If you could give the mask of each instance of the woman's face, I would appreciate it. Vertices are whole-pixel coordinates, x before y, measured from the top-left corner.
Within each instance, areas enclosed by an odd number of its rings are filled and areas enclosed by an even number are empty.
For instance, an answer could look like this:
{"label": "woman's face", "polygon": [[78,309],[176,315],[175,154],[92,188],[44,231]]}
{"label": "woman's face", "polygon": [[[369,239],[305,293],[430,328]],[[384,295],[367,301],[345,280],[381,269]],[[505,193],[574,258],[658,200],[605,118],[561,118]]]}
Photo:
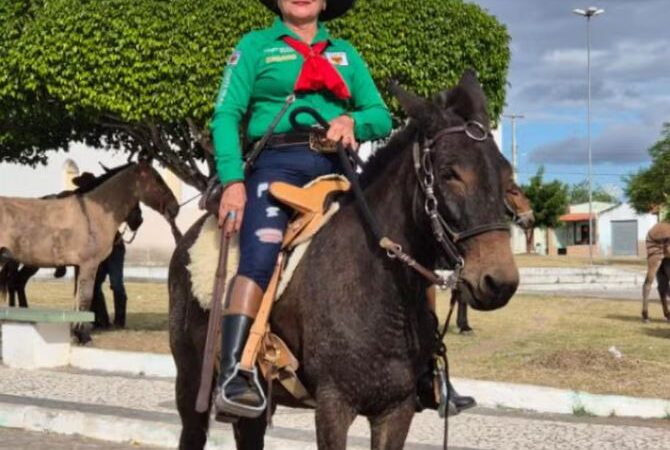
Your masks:
{"label": "woman's face", "polygon": [[278,0],[278,5],[282,15],[283,19],[292,22],[299,22],[303,23],[318,20],[318,16],[323,10],[325,6],[325,0]]}

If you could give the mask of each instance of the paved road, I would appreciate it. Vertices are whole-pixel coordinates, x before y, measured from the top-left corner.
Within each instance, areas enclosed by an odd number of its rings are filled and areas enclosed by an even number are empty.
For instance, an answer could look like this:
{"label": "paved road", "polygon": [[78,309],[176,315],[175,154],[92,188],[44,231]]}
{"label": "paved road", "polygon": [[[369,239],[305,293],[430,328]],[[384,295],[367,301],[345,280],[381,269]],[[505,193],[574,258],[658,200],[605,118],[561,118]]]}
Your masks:
{"label": "paved road", "polygon": [[[174,380],[134,377],[67,370],[37,371],[10,369],[0,366],[0,424],[12,417],[28,417],[31,429],[62,428],[65,424],[86,420],[97,420],[88,429],[98,433],[105,429],[111,437],[133,439],[131,432],[148,430],[158,435],[170,437],[165,445],[175,448],[180,426],[174,403]],[[479,408],[454,418],[450,424],[451,450],[670,450],[670,420],[632,420],[613,418],[597,418],[523,413]],[[275,426],[268,434],[268,450],[315,450],[314,417],[311,411],[280,408],[275,417]],[[130,445],[108,444],[76,438],[0,429],[0,449],[51,449],[55,450],[104,449],[127,450],[138,447]],[[439,450],[443,423],[432,410],[416,416],[405,448],[409,450]],[[369,429],[366,421],[360,417],[350,429],[348,449],[369,449]],[[231,448],[231,433],[227,426],[215,423],[210,431],[216,449]]]}
{"label": "paved road", "polygon": [[150,450],[155,448],[150,447],[126,444],[116,444],[84,438],[77,436],[67,436],[48,433],[28,432],[28,431],[4,428],[0,428],[0,449],[23,450],[23,449],[40,450]]}

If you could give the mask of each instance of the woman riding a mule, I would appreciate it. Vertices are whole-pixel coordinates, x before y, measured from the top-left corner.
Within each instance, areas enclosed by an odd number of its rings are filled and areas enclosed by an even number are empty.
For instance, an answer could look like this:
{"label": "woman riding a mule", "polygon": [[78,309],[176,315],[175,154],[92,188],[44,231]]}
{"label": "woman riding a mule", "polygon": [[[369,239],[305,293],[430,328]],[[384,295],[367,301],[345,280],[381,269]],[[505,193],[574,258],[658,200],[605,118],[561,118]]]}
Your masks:
{"label": "woman riding a mule", "polygon": [[[376,140],[388,136],[391,130],[391,116],[361,57],[349,42],[331,37],[322,22],[341,16],[352,6],[354,0],[262,0],[265,5],[279,16],[270,28],[250,32],[243,37],[228,60],[221,84],[211,125],[218,174],[224,189],[219,208],[219,220],[227,235],[240,231],[240,265],[228,293],[224,308],[221,363],[215,405],[219,415],[232,414],[228,401],[257,408],[263,401],[258,389],[242,375],[235,375],[235,369],[275,266],[291,211],[271,197],[268,188],[271,183],[281,181],[300,186],[320,176],[342,172],[336,154],[316,151],[310,147],[310,133],[295,132],[290,125],[288,112],[296,107],[309,106],[320,112],[330,123],[324,140],[356,148],[358,141]],[[250,113],[247,135],[251,142],[261,140],[270,128],[272,134],[263,139],[264,146],[255,161],[248,160],[245,173],[239,136],[240,121],[246,113]]]}

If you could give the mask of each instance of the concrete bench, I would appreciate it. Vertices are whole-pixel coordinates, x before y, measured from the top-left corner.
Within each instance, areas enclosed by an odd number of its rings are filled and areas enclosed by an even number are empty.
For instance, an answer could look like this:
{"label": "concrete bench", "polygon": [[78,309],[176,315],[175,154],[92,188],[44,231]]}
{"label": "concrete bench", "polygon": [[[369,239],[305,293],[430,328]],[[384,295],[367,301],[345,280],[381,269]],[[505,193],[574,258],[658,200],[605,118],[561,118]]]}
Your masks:
{"label": "concrete bench", "polygon": [[69,364],[71,344],[70,329],[72,323],[93,322],[94,316],[93,312],[16,308],[1,307],[0,312],[0,318],[2,338],[2,359],[4,364],[10,367],[29,369],[64,366]]}

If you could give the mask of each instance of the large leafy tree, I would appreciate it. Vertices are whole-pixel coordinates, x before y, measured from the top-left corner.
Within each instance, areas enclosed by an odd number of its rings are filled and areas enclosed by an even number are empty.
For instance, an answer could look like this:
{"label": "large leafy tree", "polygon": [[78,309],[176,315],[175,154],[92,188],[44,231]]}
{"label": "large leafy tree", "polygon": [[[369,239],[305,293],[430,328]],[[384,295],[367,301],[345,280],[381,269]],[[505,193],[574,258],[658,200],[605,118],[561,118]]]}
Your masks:
{"label": "large leafy tree", "polygon": [[[585,203],[589,201],[588,186],[588,180],[584,180],[569,187],[568,198],[570,204],[574,204]],[[592,192],[592,200],[595,201],[611,203],[618,203],[619,201],[617,197],[599,185],[594,185]]]}
{"label": "large leafy tree", "polygon": [[665,123],[662,128],[661,137],[649,150],[652,162],[649,168],[640,170],[634,174],[626,178],[625,192],[633,207],[639,212],[648,212],[662,207],[667,210],[670,205],[670,199],[668,196],[670,193],[670,123]]}
{"label": "large leafy tree", "polygon": [[[42,163],[47,149],[66,149],[68,141],[82,140],[94,145],[149,152],[186,182],[202,190],[208,175],[214,171],[207,125],[224,63],[242,33],[269,25],[272,17],[258,1],[216,0],[49,0],[2,0],[0,6],[0,161],[16,161],[28,164]],[[458,0],[425,0],[408,7],[405,0],[370,0],[359,2],[353,12],[328,26],[334,34],[351,40],[367,61],[380,88],[392,77],[400,77],[407,87],[426,96],[455,84],[464,68],[476,68],[489,98],[492,117],[498,117],[503,107],[509,55],[507,29],[477,6]],[[396,114],[401,115],[396,103],[386,97]],[[203,171],[197,161],[205,160],[209,170]]]}
{"label": "large leafy tree", "polygon": [[[568,198],[568,186],[557,180],[549,182],[544,182],[544,167],[540,167],[537,172],[530,180],[528,185],[522,186],[522,190],[530,200],[533,210],[535,218],[535,226],[542,228],[553,228],[559,225],[559,217],[567,211],[569,203]],[[527,232],[527,251],[532,252],[533,231],[532,229]]]}

